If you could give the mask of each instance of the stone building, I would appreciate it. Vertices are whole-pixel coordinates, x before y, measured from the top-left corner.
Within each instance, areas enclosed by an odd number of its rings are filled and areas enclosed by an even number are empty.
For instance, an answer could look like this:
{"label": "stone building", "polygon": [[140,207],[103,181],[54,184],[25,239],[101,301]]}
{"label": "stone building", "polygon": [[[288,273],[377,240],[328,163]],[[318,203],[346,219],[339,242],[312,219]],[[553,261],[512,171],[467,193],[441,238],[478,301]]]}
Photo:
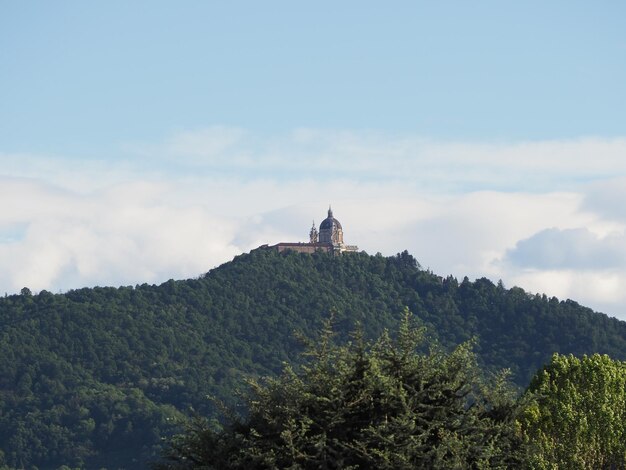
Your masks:
{"label": "stone building", "polygon": [[344,252],[354,252],[358,251],[358,247],[353,245],[346,245],[344,242],[342,225],[333,215],[332,209],[329,207],[327,218],[322,221],[318,231],[314,222],[310,231],[308,243],[294,243],[284,242],[273,246],[280,252],[290,250],[306,253],[313,253],[319,251],[326,252],[330,252],[338,254]]}

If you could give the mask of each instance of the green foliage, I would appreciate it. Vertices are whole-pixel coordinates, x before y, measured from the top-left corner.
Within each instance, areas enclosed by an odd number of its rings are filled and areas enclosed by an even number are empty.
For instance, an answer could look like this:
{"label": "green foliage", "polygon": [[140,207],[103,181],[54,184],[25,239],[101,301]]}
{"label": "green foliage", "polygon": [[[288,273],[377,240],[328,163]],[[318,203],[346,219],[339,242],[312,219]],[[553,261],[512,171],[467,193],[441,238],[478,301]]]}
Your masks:
{"label": "green foliage", "polygon": [[6,466],[55,469],[62,465],[91,468],[145,468],[143,461],[159,453],[159,437],[176,432],[173,418],[191,408],[205,416],[216,417],[218,412],[206,396],[214,396],[232,405],[235,390],[245,377],[278,375],[285,360],[296,364],[303,346],[293,337],[293,331],[315,332],[331,310],[336,310],[336,330],[340,340],[346,340],[357,321],[361,323],[365,340],[379,337],[383,330],[395,328],[406,305],[447,350],[474,337],[478,339],[474,348],[480,366],[492,371],[510,367],[513,380],[523,388],[538,369],[549,361],[553,352],[578,355],[600,353],[626,360],[626,323],[597,314],[570,301],[529,294],[518,288],[506,289],[485,279],[459,282],[452,277],[443,278],[425,270],[406,252],[393,257],[355,253],[337,257],[324,254],[309,255],[260,249],[238,257],[198,279],[132,287],[82,289],[56,295],[44,291],[0,298],[0,446]]}
{"label": "green foliage", "polygon": [[544,469],[609,469],[626,468],[626,362],[615,361],[604,355],[585,356],[581,359],[575,357],[555,354],[550,364],[536,375],[529,388],[529,393],[537,394],[536,402],[526,410],[521,421],[526,440],[533,445],[531,468]]}
{"label": "green foliage", "polygon": [[267,379],[264,383],[250,380],[251,392],[246,404],[249,414],[244,418],[230,423],[222,430],[215,430],[198,419],[191,422],[186,433],[174,437],[166,455],[167,461],[154,467],[163,470],[188,469],[370,469],[415,469],[516,468],[523,462],[522,441],[515,424],[518,408],[512,394],[507,392],[501,380],[489,385],[482,382],[469,342],[446,354],[435,347],[428,353],[417,352],[424,345],[423,330],[411,327],[407,310],[395,343],[385,332],[374,344],[367,344],[359,334],[347,345],[337,346],[328,322],[324,327],[319,340],[310,343],[306,354],[310,359],[296,371],[288,365],[280,377]]}

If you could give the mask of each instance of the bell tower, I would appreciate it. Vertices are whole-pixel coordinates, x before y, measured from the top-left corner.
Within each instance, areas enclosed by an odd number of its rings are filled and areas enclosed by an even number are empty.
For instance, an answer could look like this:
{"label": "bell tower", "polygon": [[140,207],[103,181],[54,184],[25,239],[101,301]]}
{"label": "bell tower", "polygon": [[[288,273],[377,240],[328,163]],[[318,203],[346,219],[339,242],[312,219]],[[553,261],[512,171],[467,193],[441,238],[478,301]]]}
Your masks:
{"label": "bell tower", "polygon": [[314,220],[309,234],[310,238],[310,243],[313,244],[318,243],[319,239],[319,234],[315,225],[315,224]]}

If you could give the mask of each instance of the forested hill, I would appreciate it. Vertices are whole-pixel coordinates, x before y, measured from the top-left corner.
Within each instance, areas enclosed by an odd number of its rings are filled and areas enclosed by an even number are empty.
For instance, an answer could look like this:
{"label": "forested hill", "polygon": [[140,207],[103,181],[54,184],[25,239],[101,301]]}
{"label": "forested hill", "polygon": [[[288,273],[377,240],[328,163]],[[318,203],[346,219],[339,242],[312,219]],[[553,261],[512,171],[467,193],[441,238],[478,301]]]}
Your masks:
{"label": "forested hill", "polygon": [[485,279],[459,281],[422,270],[408,252],[391,258],[354,253],[337,257],[258,249],[223,265],[199,279],[167,282],[159,286],[82,289],[56,295],[44,291],[35,296],[26,291],[0,300],[0,467],[55,469],[62,465],[91,468],[143,468],[143,462],[156,452],[160,437],[171,432],[177,417],[191,407],[203,413],[212,413],[208,394],[230,401],[246,375],[264,375],[278,373],[284,360],[297,360],[300,346],[293,333],[315,331],[333,310],[339,332],[346,334],[360,321],[367,336],[377,336],[383,328],[395,329],[406,305],[446,347],[477,336],[477,351],[486,368],[512,368],[516,382],[525,387],[533,373],[555,352],[580,354],[606,353],[615,359],[626,359],[626,324],[569,301],[529,294],[516,287],[509,289]]}

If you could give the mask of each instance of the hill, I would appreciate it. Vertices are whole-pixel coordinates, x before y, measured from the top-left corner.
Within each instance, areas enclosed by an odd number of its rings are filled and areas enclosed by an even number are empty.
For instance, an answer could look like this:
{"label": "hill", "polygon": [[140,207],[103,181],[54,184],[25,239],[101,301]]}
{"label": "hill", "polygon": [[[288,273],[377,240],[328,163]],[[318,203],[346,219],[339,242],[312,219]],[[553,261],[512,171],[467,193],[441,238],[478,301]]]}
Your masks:
{"label": "hill", "polygon": [[459,281],[451,276],[444,278],[422,269],[407,251],[394,257],[357,253],[336,257],[321,253],[312,255],[261,249],[240,256],[197,279],[131,287],[82,289],[55,295],[44,291],[34,296],[25,288],[21,295],[7,296],[0,301],[0,466],[53,469],[63,465],[93,468],[139,468],[158,451],[159,437],[173,432],[177,418],[191,407],[206,415],[214,412],[206,395],[213,395],[233,403],[233,393],[244,376],[276,374],[285,360],[296,360],[301,346],[292,333],[315,331],[333,309],[339,331],[345,335],[360,321],[367,336],[376,337],[385,327],[394,330],[406,305],[446,347],[477,337],[476,351],[487,369],[511,368],[517,383],[525,387],[533,373],[555,352],[577,354],[605,353],[616,359],[626,359],[626,324],[572,302],[530,294],[517,287],[509,289],[485,279]]}

